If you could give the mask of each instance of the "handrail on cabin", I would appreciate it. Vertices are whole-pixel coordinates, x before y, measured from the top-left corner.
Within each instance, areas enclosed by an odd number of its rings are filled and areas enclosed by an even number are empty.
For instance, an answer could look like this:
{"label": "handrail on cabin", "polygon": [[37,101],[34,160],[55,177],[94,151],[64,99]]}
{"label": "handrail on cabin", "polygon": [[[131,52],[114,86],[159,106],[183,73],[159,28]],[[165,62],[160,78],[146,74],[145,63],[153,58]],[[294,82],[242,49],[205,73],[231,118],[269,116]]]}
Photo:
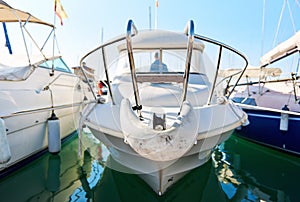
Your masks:
{"label": "handrail on cabin", "polygon": [[184,30],[184,32],[187,36],[188,34],[188,44],[186,61],[185,65],[185,69],[183,85],[183,90],[181,100],[181,104],[179,114],[180,115],[182,109],[183,103],[186,99],[188,83],[190,70],[191,61],[192,53],[194,38],[194,23],[191,19],[187,24]]}
{"label": "handrail on cabin", "polygon": [[[232,76],[240,74],[239,75],[239,76],[237,79],[237,80],[233,86],[233,87],[230,92],[228,92],[226,96],[228,99],[233,92],[235,88],[238,84],[238,83],[246,69],[247,65],[248,67],[248,62],[247,57],[240,52],[233,48],[232,47],[220,42],[213,39],[211,39],[207,37],[199,35],[195,35],[195,38],[200,40],[205,41],[209,43],[211,43],[219,46],[219,54],[218,63],[220,62],[220,55],[222,51],[224,48],[233,52],[240,56],[245,62],[245,67],[240,71],[242,72],[232,75]],[[210,98],[211,100],[212,95],[214,90],[213,89],[211,91]],[[225,90],[227,91],[229,87],[232,87],[228,85],[227,86]],[[217,86],[220,82],[221,84],[221,81],[214,85],[216,85]],[[210,104],[210,100],[208,100],[208,104]],[[218,69],[220,64],[219,63],[217,68]]]}
{"label": "handrail on cabin", "polygon": [[[141,112],[142,106],[140,103],[139,91],[138,88],[136,74],[134,61],[132,48],[131,37],[132,35],[136,35],[138,33],[137,29],[134,24],[132,20],[129,20],[127,25],[126,38],[127,50],[129,59],[131,74],[132,81],[134,93],[135,98],[136,106],[132,106],[133,110],[137,110],[138,116],[139,114],[140,119],[142,119],[142,115]],[[133,34],[132,32],[133,30]]]}

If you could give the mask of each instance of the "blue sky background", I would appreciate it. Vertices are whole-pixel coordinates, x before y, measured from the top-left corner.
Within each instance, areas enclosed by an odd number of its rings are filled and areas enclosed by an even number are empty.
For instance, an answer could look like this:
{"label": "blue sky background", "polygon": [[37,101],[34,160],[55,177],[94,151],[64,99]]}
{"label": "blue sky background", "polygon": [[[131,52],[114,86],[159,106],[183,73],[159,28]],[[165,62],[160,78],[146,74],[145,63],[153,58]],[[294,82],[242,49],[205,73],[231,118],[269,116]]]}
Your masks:
{"label": "blue sky background", "polygon": [[[157,29],[165,29],[177,31],[183,31],[188,20],[194,20],[195,28],[195,33],[206,36],[230,45],[245,54],[248,58],[251,65],[259,65],[259,58],[266,52],[272,48],[282,8],[285,0],[205,0],[181,1],[159,0],[159,6],[157,11],[158,21]],[[116,36],[125,32],[127,21],[132,18],[138,29],[149,29],[149,7],[151,7],[151,25],[154,29],[155,13],[155,0],[128,0],[124,1],[116,0],[60,0],[69,17],[64,20],[64,25],[60,26],[58,18],[56,21],[58,41],[60,50],[66,61],[71,66],[77,66],[81,57],[101,43],[102,37],[104,41]],[[52,23],[54,22],[54,0],[5,0],[5,2],[15,8],[29,12],[33,15],[45,21]],[[277,37],[276,44],[292,36],[295,32],[287,4],[286,5],[282,17],[281,24]],[[300,29],[300,7],[296,0],[288,0],[292,13],[296,31]],[[263,31],[263,7],[265,11],[264,32]]]}

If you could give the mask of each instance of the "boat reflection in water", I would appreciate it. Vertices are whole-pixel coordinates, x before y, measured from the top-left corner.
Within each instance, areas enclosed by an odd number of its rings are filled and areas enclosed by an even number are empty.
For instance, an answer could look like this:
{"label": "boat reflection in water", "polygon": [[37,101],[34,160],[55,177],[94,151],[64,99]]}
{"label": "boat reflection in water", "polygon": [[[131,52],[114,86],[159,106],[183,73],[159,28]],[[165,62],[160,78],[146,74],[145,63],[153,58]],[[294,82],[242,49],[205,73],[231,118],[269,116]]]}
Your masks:
{"label": "boat reflection in water", "polygon": [[214,151],[213,160],[216,173],[223,191],[225,192],[228,198],[234,201],[240,201],[244,200],[248,201],[299,201],[300,195],[298,187],[298,181],[300,178],[299,167],[300,169],[300,159],[296,157],[281,153],[234,136],[233,136],[227,141],[221,145]]}
{"label": "boat reflection in water", "polygon": [[146,182],[136,175],[113,170],[107,167],[104,171],[103,176],[94,193],[95,201],[166,201],[186,201],[188,198],[188,201],[226,201],[226,197],[218,183],[217,177],[214,173],[211,159],[208,162],[197,168],[192,170],[185,176],[175,183],[164,195],[160,196],[157,195]]}
{"label": "boat reflection in water", "polygon": [[78,151],[77,136],[73,136],[70,140],[62,145],[62,149],[59,154],[55,155],[48,153],[39,158],[18,170],[18,171],[5,177],[0,180],[0,201],[69,201],[71,195],[75,193],[77,198],[90,198],[90,191],[99,181],[103,172],[103,168],[97,159],[92,158],[89,152],[85,151],[82,158],[78,158]]}
{"label": "boat reflection in water", "polygon": [[293,201],[297,201],[300,197],[297,184],[299,179],[300,159],[295,157],[286,155],[233,136],[215,149],[211,160],[199,167],[192,170],[168,189],[164,195],[158,196],[139,176],[110,169],[116,163],[110,156],[105,146],[91,137],[92,142],[84,145],[84,150],[82,158],[78,157],[78,139],[74,138],[63,146],[59,155],[47,154],[0,181],[0,191],[1,201],[117,201],[187,201]]}
{"label": "boat reflection in water", "polygon": [[[93,145],[81,144],[89,150],[94,159],[98,159],[98,161],[104,169],[101,175],[102,176],[97,185],[93,186],[86,184],[86,186],[82,183],[82,187],[86,193],[85,197],[91,199],[92,196],[93,201],[139,201],[181,201],[186,201],[187,198],[190,201],[213,201],[217,199],[219,201],[226,201],[226,196],[219,185],[218,179],[215,173],[211,158],[204,164],[192,170],[170,187],[164,195],[160,196],[138,175],[132,173],[130,169],[124,166],[115,160],[108,149],[89,132],[89,130],[85,130],[85,135],[88,135],[97,144]],[[79,197],[76,190],[70,197],[70,201],[77,201]],[[80,176],[84,179],[79,181],[83,182],[86,176]]]}

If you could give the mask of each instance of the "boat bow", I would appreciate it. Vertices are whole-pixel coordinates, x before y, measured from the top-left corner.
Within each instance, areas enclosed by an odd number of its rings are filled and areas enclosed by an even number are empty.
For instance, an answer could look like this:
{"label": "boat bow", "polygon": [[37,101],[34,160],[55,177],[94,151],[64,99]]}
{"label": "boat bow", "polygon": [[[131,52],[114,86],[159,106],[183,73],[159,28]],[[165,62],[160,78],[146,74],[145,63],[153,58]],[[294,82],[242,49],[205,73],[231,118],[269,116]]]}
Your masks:
{"label": "boat bow", "polygon": [[196,113],[194,112],[193,108],[189,102],[185,101],[182,107],[182,112],[176,119],[173,124],[169,129],[163,130],[157,130],[150,127],[141,121],[136,115],[133,111],[130,103],[128,99],[123,99],[121,104],[120,111],[120,119],[121,129],[124,135],[124,141],[130,145],[132,149],[145,158],[155,161],[168,161],[180,158],[188,151],[190,150],[193,145],[197,140],[197,136],[198,124]]}

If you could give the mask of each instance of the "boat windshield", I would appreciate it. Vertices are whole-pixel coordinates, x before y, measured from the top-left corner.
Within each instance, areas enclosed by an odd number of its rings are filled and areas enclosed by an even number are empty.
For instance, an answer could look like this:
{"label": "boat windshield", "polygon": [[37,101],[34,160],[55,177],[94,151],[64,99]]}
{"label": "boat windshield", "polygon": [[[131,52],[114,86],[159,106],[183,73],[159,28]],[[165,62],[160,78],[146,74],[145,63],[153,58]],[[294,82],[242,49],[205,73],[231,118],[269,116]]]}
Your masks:
{"label": "boat windshield", "polygon": [[32,65],[16,67],[11,67],[3,65],[0,62],[0,81],[3,80],[18,81],[22,80],[26,80],[30,74],[34,71],[36,66],[44,68],[51,69],[53,64],[56,71],[71,73],[71,71],[62,58],[58,57],[52,59]]}
{"label": "boat windshield", "polygon": [[71,71],[69,67],[67,65],[63,60],[63,59],[59,57],[60,58],[55,58],[52,60],[48,60],[38,65],[39,67],[48,68],[46,69],[51,69],[52,67],[52,65],[54,65],[54,69],[57,71],[66,72],[71,73]]}
{"label": "boat windshield", "polygon": [[[198,74],[205,75],[209,83],[215,86],[214,91],[218,91],[222,94],[226,93],[228,86],[232,83],[237,83],[247,64],[246,58],[241,54],[230,47],[207,38],[196,35],[194,42],[190,61],[187,61],[187,43],[188,39],[186,35],[171,32],[149,31],[140,33],[132,37],[132,48],[133,64],[130,65],[129,55],[126,44],[126,38],[122,35],[115,38],[109,41],[88,53],[81,60],[81,64],[85,63],[87,67],[94,69],[96,81],[107,81],[111,83],[122,81],[118,78],[130,78],[131,70],[131,65],[135,74],[160,74],[164,75],[177,74],[184,76],[187,64],[189,62],[191,74]],[[240,71],[228,74],[222,74],[224,70],[230,69],[236,66]]]}
{"label": "boat windshield", "polygon": [[[145,74],[149,73],[152,74],[158,74],[183,73],[185,70],[185,64],[186,50],[148,50],[150,51],[144,50],[142,51],[137,49],[134,53],[135,69],[136,73]],[[129,63],[127,55],[127,51],[123,51],[120,55],[120,59],[118,61],[116,69],[116,75],[125,74],[129,74],[130,72]],[[193,51],[194,56],[191,68],[191,73],[203,73],[204,69],[203,64],[200,64],[202,60],[196,59],[202,56],[200,51]],[[202,68],[202,72],[201,71]]]}

